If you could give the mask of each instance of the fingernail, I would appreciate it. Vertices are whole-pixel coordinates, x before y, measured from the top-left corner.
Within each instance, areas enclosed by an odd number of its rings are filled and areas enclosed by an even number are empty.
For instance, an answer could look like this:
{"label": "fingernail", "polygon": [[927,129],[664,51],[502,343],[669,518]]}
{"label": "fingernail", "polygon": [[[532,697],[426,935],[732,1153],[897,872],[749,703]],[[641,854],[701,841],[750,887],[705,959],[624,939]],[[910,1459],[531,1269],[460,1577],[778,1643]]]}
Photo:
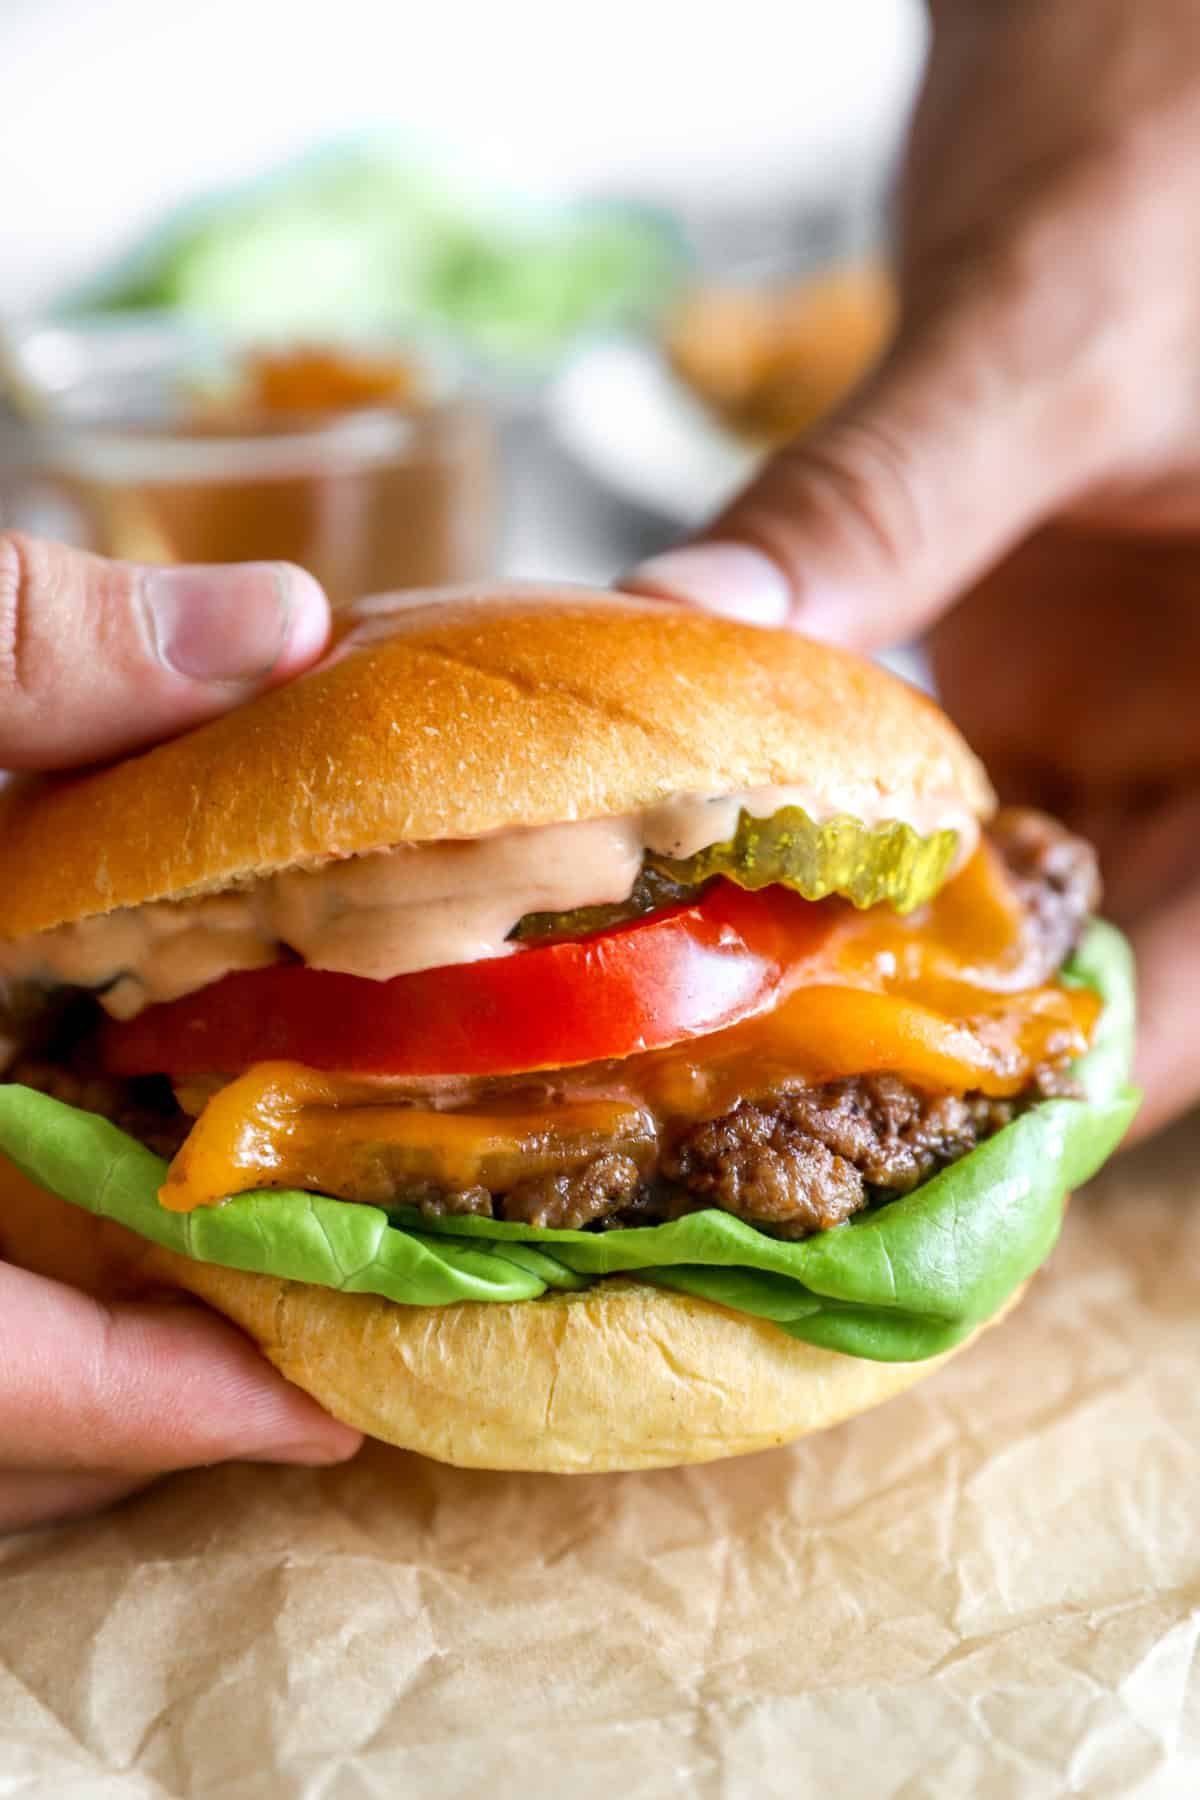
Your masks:
{"label": "fingernail", "polygon": [[761,626],[778,626],[787,623],[792,609],[792,591],[782,571],[763,553],[747,545],[719,542],[682,547],[653,557],[623,577],[620,586],[662,598],[679,600],[725,616]]}
{"label": "fingernail", "polygon": [[362,1447],[362,1435],[348,1427],[342,1427],[334,1422],[335,1427],[327,1436],[278,1447],[272,1446],[261,1451],[253,1460],[275,1463],[309,1466],[330,1466],[346,1462]]}
{"label": "fingernail", "polygon": [[215,683],[257,683],[272,675],[290,674],[311,663],[323,647],[329,631],[329,606],[319,585],[305,572],[288,564],[252,563],[222,566],[183,566],[146,569],[142,585],[142,600],[151,641],[158,660],[172,672],[192,680]]}

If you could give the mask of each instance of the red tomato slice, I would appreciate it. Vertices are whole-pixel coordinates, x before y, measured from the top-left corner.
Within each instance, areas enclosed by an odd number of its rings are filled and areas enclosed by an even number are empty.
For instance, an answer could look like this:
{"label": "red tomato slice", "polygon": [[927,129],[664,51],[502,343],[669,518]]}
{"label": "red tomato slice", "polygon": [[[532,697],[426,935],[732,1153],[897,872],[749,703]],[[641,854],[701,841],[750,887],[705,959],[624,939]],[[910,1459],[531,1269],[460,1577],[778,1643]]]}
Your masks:
{"label": "red tomato slice", "polygon": [[771,1005],[791,964],[820,947],[837,917],[826,903],[812,904],[779,887],[750,893],[719,880],[696,901],[592,937],[517,950],[508,956],[417,972],[382,982],[290,964],[230,975],[177,1001],[151,1006],[131,1021],[106,1026],[102,1048],[106,1065],[116,1075],[166,1073],[176,1077],[241,1070],[258,1061],[284,1059],[319,1069],[401,1076],[506,1074],[614,1058],[668,1045],[736,1022]]}

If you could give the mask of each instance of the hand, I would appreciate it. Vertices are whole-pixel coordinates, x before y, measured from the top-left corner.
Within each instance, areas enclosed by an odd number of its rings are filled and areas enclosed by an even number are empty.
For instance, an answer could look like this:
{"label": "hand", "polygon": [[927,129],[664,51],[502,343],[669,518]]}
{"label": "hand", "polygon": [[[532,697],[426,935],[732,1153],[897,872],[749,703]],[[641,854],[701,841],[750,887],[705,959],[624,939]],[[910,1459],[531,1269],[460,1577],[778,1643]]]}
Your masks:
{"label": "hand", "polygon": [[1200,770],[1200,294],[1192,277],[1200,247],[1200,14],[1192,1],[1062,0],[939,0],[929,74],[911,134],[902,199],[902,324],[890,355],[849,404],[811,437],[783,451],[695,544],[646,563],[624,585],[872,649],[927,631],[943,698],[989,763],[1005,798],[1039,801],[1099,841],[1113,913],[1133,931],[1143,988],[1139,1072],[1148,1096],[1136,1130],[1148,1131],[1200,1096],[1200,1062],[1190,1022],[1200,995]]}
{"label": "hand", "polygon": [[930,645],[935,676],[948,708],[966,724],[1003,798],[1030,801],[1068,821],[1097,846],[1105,876],[1105,913],[1131,932],[1138,956],[1140,999],[1138,1074],[1147,1095],[1132,1136],[1144,1136],[1193,1102],[1200,1093],[1200,1058],[1193,1026],[1200,1004],[1200,544],[1059,527],[1037,534],[1006,560],[935,627]]}
{"label": "hand", "polygon": [[[106,1504],[168,1470],[232,1459],[329,1464],[354,1454],[362,1439],[281,1378],[236,1329],[191,1303],[107,1303],[0,1261],[0,1531],[58,1518]],[[152,571],[114,563],[0,532],[0,767],[58,768],[115,756],[209,718],[300,671],[320,654],[328,635],[328,605],[312,578],[282,565]]]}

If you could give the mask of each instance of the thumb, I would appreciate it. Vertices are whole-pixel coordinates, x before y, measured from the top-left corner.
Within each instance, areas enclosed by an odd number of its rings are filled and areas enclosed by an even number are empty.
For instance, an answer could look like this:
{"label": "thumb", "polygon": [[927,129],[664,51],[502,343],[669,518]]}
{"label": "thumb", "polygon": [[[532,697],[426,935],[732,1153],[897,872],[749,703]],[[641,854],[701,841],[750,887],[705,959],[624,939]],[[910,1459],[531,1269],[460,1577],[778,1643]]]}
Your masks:
{"label": "thumb", "polygon": [[111,758],[197,724],[300,671],[319,655],[329,634],[329,605],[314,578],[287,564],[253,563],[220,567],[151,567],[112,562],[53,543],[0,532],[0,768],[47,770]]}
{"label": "thumb", "polygon": [[60,1473],[138,1478],[176,1469],[235,1459],[320,1465],[345,1460],[359,1448],[361,1435],[327,1415],[307,1394],[285,1381],[236,1328],[206,1309],[191,1304],[127,1303],[111,1306],[18,1268],[0,1264],[0,1501],[6,1473]]}
{"label": "thumb", "polygon": [[642,563],[619,584],[633,591],[691,603],[756,624],[787,625],[864,650],[914,636],[937,617],[969,583],[1062,502],[1085,479],[1083,407],[1059,392],[1052,374],[1022,380],[1019,358],[1000,348],[1022,325],[1011,315],[997,319],[991,305],[977,304],[900,339],[882,367],[842,410],[810,436],[773,455],[756,478],[695,541]]}

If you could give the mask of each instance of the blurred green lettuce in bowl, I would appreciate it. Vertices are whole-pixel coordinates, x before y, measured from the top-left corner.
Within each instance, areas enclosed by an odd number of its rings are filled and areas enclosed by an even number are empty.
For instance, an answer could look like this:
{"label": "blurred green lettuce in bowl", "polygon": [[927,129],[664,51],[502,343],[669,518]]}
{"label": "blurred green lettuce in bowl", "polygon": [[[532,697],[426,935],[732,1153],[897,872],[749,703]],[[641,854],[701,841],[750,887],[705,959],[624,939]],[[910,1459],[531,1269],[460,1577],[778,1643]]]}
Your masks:
{"label": "blurred green lettuce in bowl", "polygon": [[470,185],[386,144],[323,152],[255,183],[187,207],[65,303],[66,312],[175,311],[244,338],[401,334],[451,342],[469,359],[504,370],[539,371],[553,365],[581,335],[646,318],[672,297],[685,266],[681,237],[667,215],[634,204],[596,201],[536,208]]}

